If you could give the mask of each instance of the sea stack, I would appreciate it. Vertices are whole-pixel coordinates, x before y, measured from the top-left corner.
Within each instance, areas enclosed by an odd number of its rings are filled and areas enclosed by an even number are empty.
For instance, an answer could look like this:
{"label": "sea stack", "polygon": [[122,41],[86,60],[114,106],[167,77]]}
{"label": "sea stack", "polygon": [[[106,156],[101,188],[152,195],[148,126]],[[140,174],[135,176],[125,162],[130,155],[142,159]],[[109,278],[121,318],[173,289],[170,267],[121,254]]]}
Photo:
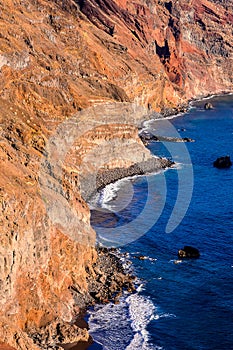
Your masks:
{"label": "sea stack", "polygon": [[230,156],[227,155],[227,156],[220,157],[215,160],[217,161],[214,161],[213,166],[217,168],[230,168],[232,166],[232,162],[231,161]]}
{"label": "sea stack", "polygon": [[184,248],[179,250],[178,253],[178,257],[181,258],[199,258],[200,256],[199,250],[198,249],[191,246],[184,246]]}
{"label": "sea stack", "polygon": [[213,109],[213,105],[209,102],[207,102],[206,104],[205,102],[204,109],[207,110]]}

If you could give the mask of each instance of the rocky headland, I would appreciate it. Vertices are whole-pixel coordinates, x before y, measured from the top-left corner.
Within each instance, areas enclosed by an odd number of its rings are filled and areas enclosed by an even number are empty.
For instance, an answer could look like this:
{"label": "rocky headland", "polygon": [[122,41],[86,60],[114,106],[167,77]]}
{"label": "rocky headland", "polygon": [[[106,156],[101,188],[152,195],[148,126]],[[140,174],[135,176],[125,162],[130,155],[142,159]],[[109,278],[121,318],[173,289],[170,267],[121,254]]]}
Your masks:
{"label": "rocky headland", "polygon": [[[1,233],[0,256],[0,349],[38,349],[53,346],[52,342],[88,341],[89,337],[86,329],[77,330],[73,322],[86,302],[107,300],[120,288],[131,288],[129,278],[122,275],[118,282],[101,270],[102,252],[98,253],[95,247],[95,233],[90,224],[90,211],[85,201],[93,190],[130,173],[139,172],[145,164],[151,172],[151,154],[144,146],[138,135],[138,128],[142,120],[149,119],[154,111],[167,115],[184,109],[190,99],[210,94],[232,91],[232,64],[233,42],[232,35],[233,1],[224,2],[215,0],[183,1],[137,0],[133,2],[122,0],[81,1],[75,0],[6,0],[0,3],[0,161],[1,165],[0,190],[0,221]],[[167,166],[166,161],[156,159],[156,166]],[[102,286],[111,288],[103,289],[99,297],[96,292]],[[41,333],[47,341],[42,345]]]}

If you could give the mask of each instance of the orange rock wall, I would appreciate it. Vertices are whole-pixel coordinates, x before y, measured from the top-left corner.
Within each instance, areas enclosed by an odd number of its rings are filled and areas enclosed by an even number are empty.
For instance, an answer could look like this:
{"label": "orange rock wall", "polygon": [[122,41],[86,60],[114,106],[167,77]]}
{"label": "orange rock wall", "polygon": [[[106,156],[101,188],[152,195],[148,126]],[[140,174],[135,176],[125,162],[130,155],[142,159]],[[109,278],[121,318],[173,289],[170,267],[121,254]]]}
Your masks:
{"label": "orange rock wall", "polygon": [[[233,43],[232,39],[233,9],[232,0],[225,2],[209,0],[188,1],[138,0],[133,1],[121,0],[52,1],[44,0],[6,0],[0,3],[0,94],[0,226],[1,230],[0,259],[0,293],[1,317],[0,340],[20,349],[34,349],[31,341],[23,331],[43,325],[56,317],[69,321],[76,311],[73,307],[74,302],[68,287],[74,285],[81,293],[86,291],[86,270],[90,269],[96,258],[94,247],[95,235],[89,223],[89,210],[80,193],[82,181],[88,173],[96,168],[93,150],[101,143],[111,141],[111,147],[102,149],[102,165],[106,167],[122,166],[150,157],[137,136],[137,126],[140,120],[146,117],[146,110],[166,111],[187,102],[190,98],[232,90],[232,61]],[[57,215],[57,223],[51,222],[46,199],[56,210],[56,191],[49,189],[49,197],[43,199],[40,183],[41,160],[45,157],[47,146],[58,128],[76,115],[80,119],[81,135],[66,156],[62,169],[62,185],[61,196],[74,211],[78,219],[77,234],[82,234],[83,240],[77,241],[62,225],[66,212]],[[55,166],[48,176],[49,183],[60,188]],[[121,162],[117,160],[126,147],[129,152]],[[116,150],[115,159],[108,159],[107,154]],[[137,156],[130,158],[130,152],[135,149],[137,144]],[[136,112],[135,107],[141,105],[147,109]],[[89,131],[83,127],[94,121]],[[112,114],[111,110],[116,111],[112,119],[106,118]],[[90,106],[95,109],[86,111]]]}

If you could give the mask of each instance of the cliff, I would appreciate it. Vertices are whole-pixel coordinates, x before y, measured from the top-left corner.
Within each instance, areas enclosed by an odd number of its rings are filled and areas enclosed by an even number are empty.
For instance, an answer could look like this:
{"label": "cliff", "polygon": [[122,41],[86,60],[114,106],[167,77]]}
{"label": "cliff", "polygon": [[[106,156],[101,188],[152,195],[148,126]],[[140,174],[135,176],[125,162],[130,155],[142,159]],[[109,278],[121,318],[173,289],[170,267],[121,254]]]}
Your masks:
{"label": "cliff", "polygon": [[137,128],[141,120],[149,117],[148,110],[166,112],[182,108],[190,98],[232,90],[232,62],[233,42],[232,35],[233,13],[233,2],[203,0],[193,1],[164,1],[88,0],[84,1],[6,0],[0,4],[0,161],[1,165],[0,190],[0,220],[1,234],[0,257],[0,302],[1,306],[0,341],[19,349],[37,349],[26,333],[46,325],[55,319],[69,322],[79,311],[70,287],[81,295],[86,295],[89,277],[95,278],[96,272],[92,269],[97,257],[95,247],[95,233],[91,227],[89,209],[83,198],[96,186],[95,181],[99,169],[103,170],[130,166],[150,159],[149,151],[145,149],[137,135]]}

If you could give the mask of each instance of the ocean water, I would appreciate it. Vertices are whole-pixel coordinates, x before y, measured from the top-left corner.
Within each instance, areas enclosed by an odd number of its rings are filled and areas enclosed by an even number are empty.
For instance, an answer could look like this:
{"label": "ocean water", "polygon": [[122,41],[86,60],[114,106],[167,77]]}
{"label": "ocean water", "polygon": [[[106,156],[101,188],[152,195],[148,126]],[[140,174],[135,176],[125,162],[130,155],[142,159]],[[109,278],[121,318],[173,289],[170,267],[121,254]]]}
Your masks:
{"label": "ocean water", "polygon": [[[138,288],[136,293],[123,295],[119,304],[110,304],[96,307],[89,311],[89,320],[90,332],[95,342],[89,349],[96,350],[152,350],[156,349],[173,350],[226,350],[233,349],[233,167],[229,169],[217,169],[213,167],[213,162],[218,156],[229,155],[233,158],[233,96],[221,96],[210,100],[215,109],[207,111],[203,109],[204,101],[194,103],[188,113],[171,119],[164,124],[160,121],[152,121],[145,126],[156,134],[177,133],[182,137],[193,138],[195,142],[183,143],[151,142],[148,146],[155,155],[172,157],[177,163],[174,168],[153,175],[123,180],[108,186],[92,204],[95,208],[92,213],[92,225],[96,230],[101,244],[110,246],[115,244],[125,256],[125,264],[129,259],[133,264],[128,266],[138,277]],[[199,249],[201,255],[199,259],[178,260],[177,251],[185,245],[191,245]]]}

